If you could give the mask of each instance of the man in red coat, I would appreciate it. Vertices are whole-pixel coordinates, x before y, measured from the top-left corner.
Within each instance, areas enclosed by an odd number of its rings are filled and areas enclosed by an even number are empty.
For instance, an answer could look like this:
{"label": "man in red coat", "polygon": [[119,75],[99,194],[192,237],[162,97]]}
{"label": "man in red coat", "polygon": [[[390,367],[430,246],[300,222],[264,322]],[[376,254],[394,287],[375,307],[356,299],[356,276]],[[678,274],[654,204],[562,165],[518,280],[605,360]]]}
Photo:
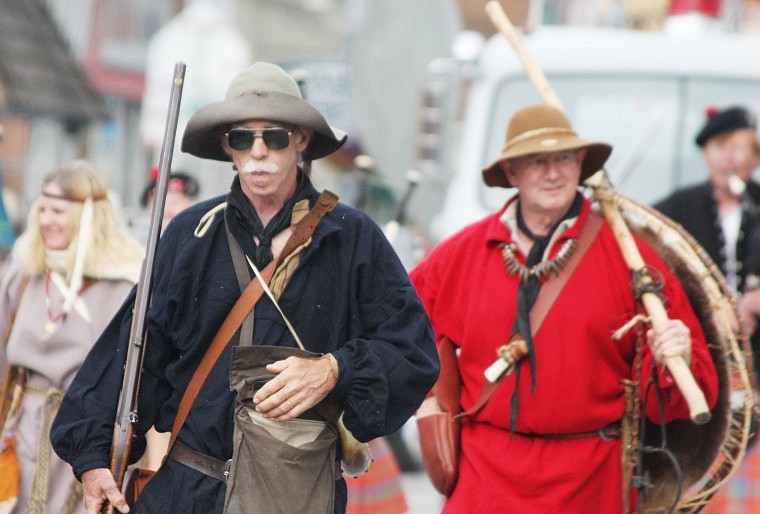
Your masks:
{"label": "man in red coat", "polygon": [[[530,350],[482,408],[462,422],[458,483],[443,507],[443,513],[619,513],[623,511],[623,475],[619,429],[625,410],[623,380],[634,378],[634,362],[637,352],[637,330],[631,330],[618,340],[612,334],[642,311],[631,290],[631,275],[610,227],[603,222],[584,251],[577,239],[592,216],[590,203],[577,191],[580,183],[603,166],[612,149],[609,145],[580,139],[561,110],[545,105],[532,105],[517,111],[509,122],[503,154],[482,171],[487,186],[516,188],[518,193],[497,212],[469,226],[437,246],[410,274],[433,324],[438,342],[447,337],[459,348],[458,365],[462,380],[461,405],[465,411],[473,406],[485,384],[484,372],[497,358],[497,349],[519,335]],[[654,390],[642,400],[647,416],[657,423],[689,417],[689,410],[670,373],[660,364],[665,356],[683,356],[712,408],[719,397],[716,371],[700,325],[681,286],[666,265],[650,246],[636,239],[644,261],[662,273],[670,321],[656,333],[649,329],[641,346],[642,386],[654,374],[662,393],[665,420],[660,418]],[[563,269],[576,249],[582,256],[555,297],[540,327],[531,327],[528,314],[549,274]]]}

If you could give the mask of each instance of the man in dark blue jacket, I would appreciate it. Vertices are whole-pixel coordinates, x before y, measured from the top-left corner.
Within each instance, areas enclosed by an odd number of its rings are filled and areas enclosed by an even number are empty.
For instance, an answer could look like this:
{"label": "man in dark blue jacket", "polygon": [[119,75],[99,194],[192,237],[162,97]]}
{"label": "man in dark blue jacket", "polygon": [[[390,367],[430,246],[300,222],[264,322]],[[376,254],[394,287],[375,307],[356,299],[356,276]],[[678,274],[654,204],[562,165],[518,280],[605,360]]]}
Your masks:
{"label": "man in dark blue jacket", "polygon": [[[395,432],[412,415],[434,383],[439,367],[432,332],[423,308],[397,256],[378,227],[363,212],[340,204],[317,225],[310,242],[279,266],[270,284],[282,314],[273,300],[264,295],[254,308],[251,325],[238,331],[206,379],[176,441],[204,457],[224,462],[233,455],[235,395],[230,389],[230,358],[235,345],[298,346],[294,333],[318,358],[291,357],[270,364],[266,369],[275,375],[253,398],[256,412],[275,422],[291,421],[326,399],[340,403],[345,425],[360,442]],[[148,315],[148,341],[132,461],[144,450],[144,432],[153,424],[161,432],[170,431],[184,390],[218,329],[240,294],[244,282],[254,279],[253,266],[260,270],[277,257],[299,218],[319,197],[301,163],[329,155],[342,145],[346,136],[328,125],[320,113],[302,98],[296,82],[278,66],[259,62],[240,73],[230,84],[224,101],[206,106],[192,116],[183,135],[182,150],[202,158],[231,161],[237,172],[228,195],[199,203],[176,216],[161,238],[156,257],[152,301]],[[126,505],[108,469],[114,418],[127,345],[134,298],[129,299],[99,339],[64,398],[51,432],[53,447],[83,481],[88,512],[97,512],[107,499],[123,512]],[[137,512],[222,513],[225,500],[226,482],[190,467],[172,452],[138,499]],[[345,512],[345,483],[339,475],[334,482],[334,513]],[[233,261],[233,246],[237,245],[244,251],[246,277],[242,281]],[[292,495],[306,494],[292,483]],[[294,325],[288,329],[284,316]]]}

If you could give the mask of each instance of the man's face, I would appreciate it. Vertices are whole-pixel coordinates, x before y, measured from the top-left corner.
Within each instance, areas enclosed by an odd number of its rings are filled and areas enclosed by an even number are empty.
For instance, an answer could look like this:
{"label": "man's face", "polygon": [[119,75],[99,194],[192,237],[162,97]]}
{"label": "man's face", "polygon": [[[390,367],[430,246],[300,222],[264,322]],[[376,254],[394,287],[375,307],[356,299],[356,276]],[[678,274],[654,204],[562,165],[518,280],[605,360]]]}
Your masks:
{"label": "man's face", "polygon": [[297,183],[297,172],[298,154],[308,146],[308,139],[291,127],[276,122],[257,120],[250,120],[230,129],[222,141],[224,150],[232,159],[237,168],[242,190],[253,203],[261,201],[283,203],[294,193]]}
{"label": "man's face", "polygon": [[746,182],[750,179],[753,169],[757,167],[760,162],[760,156],[757,151],[757,146],[754,140],[757,136],[756,132],[749,129],[742,129],[726,134],[717,136],[708,140],[703,149],[703,155],[710,174],[710,178],[714,188],[729,191],[728,181],[730,176],[734,174]]}
{"label": "man's face", "polygon": [[567,212],[575,197],[581,174],[581,165],[586,154],[586,149],[530,155],[503,162],[502,167],[509,181],[519,190],[521,206],[524,215],[528,216],[532,214],[543,218],[558,219]]}

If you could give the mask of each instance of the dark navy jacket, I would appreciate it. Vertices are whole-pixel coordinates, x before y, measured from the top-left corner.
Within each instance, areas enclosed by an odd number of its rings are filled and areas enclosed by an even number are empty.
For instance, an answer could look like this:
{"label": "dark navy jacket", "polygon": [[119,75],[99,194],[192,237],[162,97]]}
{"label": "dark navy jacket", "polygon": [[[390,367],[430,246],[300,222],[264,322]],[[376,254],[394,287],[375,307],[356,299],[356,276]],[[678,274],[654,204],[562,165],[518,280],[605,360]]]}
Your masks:
{"label": "dark navy jacket", "polygon": [[[340,204],[322,220],[278,302],[308,350],[319,353],[333,352],[339,364],[339,381],[331,394],[344,404],[344,423],[359,440],[365,441],[394,432],[412,415],[436,380],[439,368],[433,335],[423,307],[403,267],[380,228],[363,212]],[[149,313],[146,357],[132,460],[136,460],[144,449],[144,433],[154,423],[159,431],[170,431],[182,394],[213,337],[240,294],[225,231],[223,210],[217,214],[206,234],[199,238],[193,234],[202,216],[225,199],[220,196],[189,208],[173,220],[162,236],[156,256],[153,297]],[[50,434],[55,451],[72,466],[76,476],[95,467],[109,467],[109,452],[134,299],[132,295],[94,346],[64,398]],[[239,344],[237,333],[205,382],[177,439],[200,452],[225,460],[232,454],[234,399],[228,380],[231,346]],[[168,459],[140,497],[137,512],[222,512],[225,489],[222,483]],[[272,302],[265,296],[256,304],[253,344],[298,346]],[[253,243],[239,226],[230,229],[247,254],[253,255]],[[345,484],[339,483],[335,512],[345,510]],[[318,194],[312,190],[312,205]]]}

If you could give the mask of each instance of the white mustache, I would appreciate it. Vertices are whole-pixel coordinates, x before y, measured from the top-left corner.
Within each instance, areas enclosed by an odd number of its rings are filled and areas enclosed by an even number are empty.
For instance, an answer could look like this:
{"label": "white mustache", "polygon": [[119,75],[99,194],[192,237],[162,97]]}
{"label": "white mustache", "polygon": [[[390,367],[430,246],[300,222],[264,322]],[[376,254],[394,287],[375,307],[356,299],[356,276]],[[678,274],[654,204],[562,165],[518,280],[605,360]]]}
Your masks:
{"label": "white mustache", "polygon": [[244,166],[242,171],[249,174],[252,173],[259,172],[271,174],[275,174],[279,172],[278,166],[274,163],[266,161],[259,161],[249,160]]}

